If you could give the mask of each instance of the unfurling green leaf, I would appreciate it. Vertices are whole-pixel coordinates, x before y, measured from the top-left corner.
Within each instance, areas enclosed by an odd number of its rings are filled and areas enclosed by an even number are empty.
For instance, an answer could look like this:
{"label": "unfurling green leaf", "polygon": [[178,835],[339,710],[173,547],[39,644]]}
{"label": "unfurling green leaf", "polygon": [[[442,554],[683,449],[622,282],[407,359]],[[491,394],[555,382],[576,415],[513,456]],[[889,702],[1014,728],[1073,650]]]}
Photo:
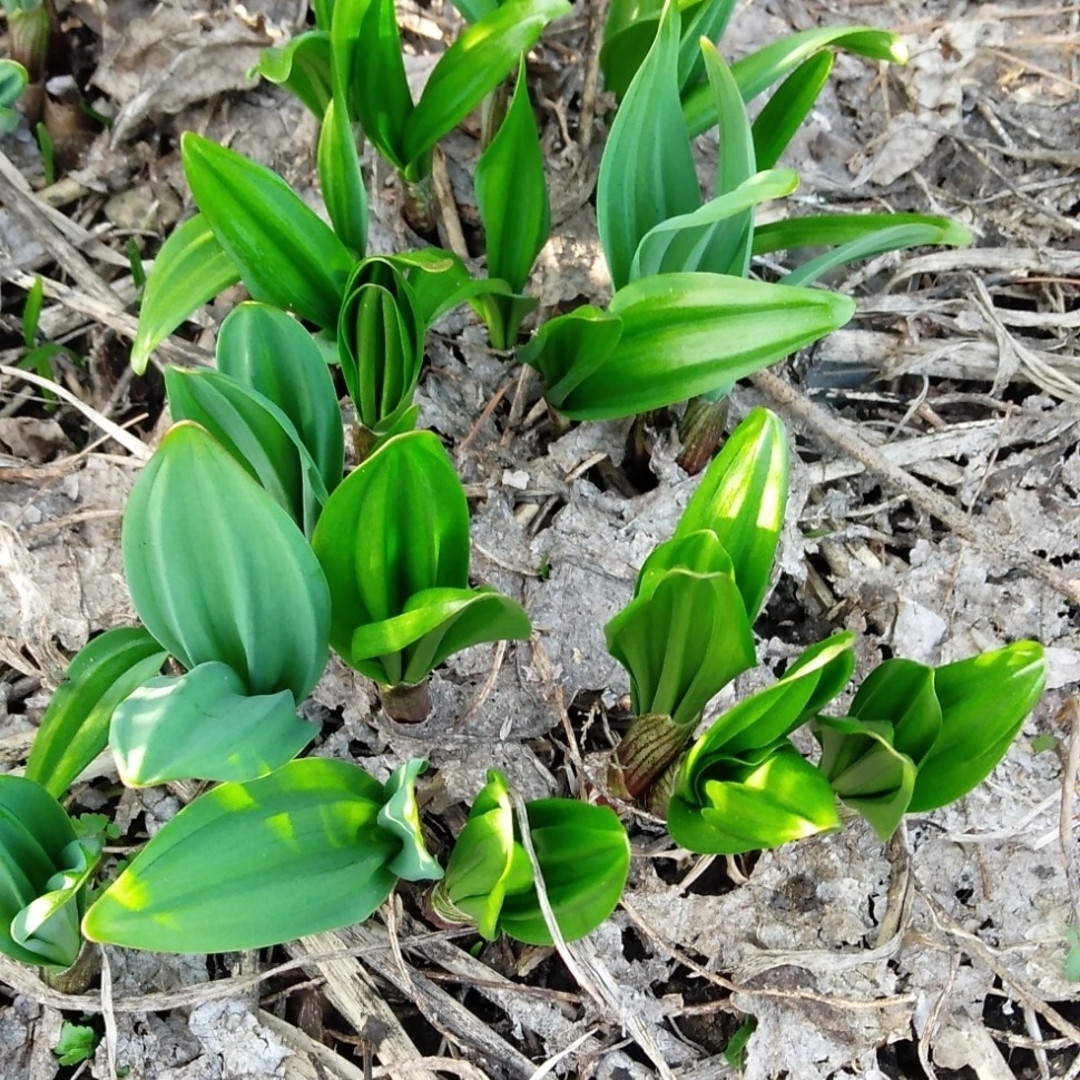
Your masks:
{"label": "unfurling green leaf", "polygon": [[612,810],[572,800],[552,798],[525,803],[526,824],[516,818],[503,774],[491,769],[486,787],[480,792],[452,852],[445,876],[431,897],[436,912],[449,921],[475,924],[480,934],[491,941],[500,931],[528,944],[552,944],[552,937],[540,906],[532,865],[519,837],[522,826],[528,828],[546,892],[562,937],[572,941],[592,931],[612,913],[620,897],[628,874],[630,853],[625,831]]}
{"label": "unfurling green leaf", "polygon": [[852,635],[844,632],[808,649],[778,683],[749,697],[720,716],[696,742],[681,764],[667,811],[668,829],[677,842],[701,853],[735,853],[776,846],[791,840],[839,828],[833,791],[822,774],[805,760],[788,740],[790,733],[843,689],[853,669]]}
{"label": "unfurling green leaf", "polygon": [[985,779],[1003,757],[1026,718],[1041,698],[1046,679],[1044,647],[1033,641],[1019,641],[1007,647],[939,667],[935,670],[934,685],[942,716],[940,735],[920,763],[910,809],[911,813],[935,809],[961,797]]}
{"label": "unfurling green leaf", "polygon": [[345,479],[329,500],[311,541],[331,587],[333,602],[330,643],[346,662],[382,685],[417,684],[450,653],[481,642],[529,636],[529,620],[515,603],[487,589],[470,589],[468,582],[469,546],[467,501],[454,467],[438,439],[431,432],[412,432],[389,439]]}
{"label": "unfurling green leaf", "polygon": [[20,62],[5,58],[0,60],[0,136],[9,134],[17,128],[21,118],[21,113],[13,107],[28,84],[28,74],[26,69]]}
{"label": "unfurling green leaf", "polygon": [[264,50],[255,71],[260,76],[275,84],[282,85],[298,97],[318,119],[322,121],[332,95],[330,36],[324,29],[304,32],[292,38],[283,47]]}
{"label": "unfurling green leaf", "polygon": [[409,430],[414,426],[418,410],[413,404],[413,396],[423,365],[425,326],[421,319],[416,299],[403,271],[392,258],[371,257],[358,264],[347,285],[338,323],[338,351],[345,382],[356,408],[357,419],[371,434],[370,441],[372,448],[380,439]]}
{"label": "unfurling green leaf", "polygon": [[132,346],[131,363],[136,374],[143,374],[153,350],[194,311],[240,279],[240,270],[229,253],[219,243],[207,219],[200,213],[172,231],[162,246],[150,272],[141,304],[138,329]]}
{"label": "unfurling green leaf", "polygon": [[296,313],[326,329],[336,326],[345,283],[355,261],[343,243],[283,180],[267,168],[191,132],[184,133],[181,143],[185,172],[197,205],[217,240],[237,268],[253,298]]}
{"label": "unfurling green leaf", "polygon": [[674,840],[693,851],[711,854],[734,854],[777,847],[788,842],[838,830],[841,824],[836,811],[835,797],[826,779],[785,739],[775,747],[746,753],[737,758],[712,760],[708,775],[701,775],[693,803],[677,793],[668,806],[667,826]]}
{"label": "unfurling green leaf", "polygon": [[0,775],[0,952],[25,964],[66,968],[75,962],[82,945],[79,924],[84,887],[101,856],[101,842],[89,837],[79,838],[73,825],[58,801],[39,784],[20,776]]}
{"label": "unfurling green leaf", "polygon": [[385,787],[353,764],[336,760],[309,758],[288,763],[264,778],[242,783],[225,783],[200,796],[165,825],[85,914],[84,932],[92,940],[164,952],[219,952],[261,947],[359,922],[367,918],[389,895],[403,870],[414,867],[418,878],[437,878],[441,872],[424,850],[414,815],[383,811],[410,786],[421,765],[404,766]]}
{"label": "unfurling green leaf", "polygon": [[339,239],[360,258],[366,253],[368,230],[368,200],[357,149],[356,138],[344,99],[340,98],[327,103],[320,133],[317,155],[318,169],[324,200],[335,232]]}
{"label": "unfurling green leaf", "polygon": [[26,778],[37,782],[56,798],[60,798],[79,774],[107,744],[111,717],[118,705],[140,686],[158,673],[167,656],[166,650],[144,629],[131,627],[110,630],[93,639],[74,657],[68,669],[67,680],[53,695],[34,740],[26,766]]}
{"label": "unfurling green leaf", "polygon": [[930,811],[959,799],[980,783],[1000,761],[1030,711],[1040,699],[1045,680],[1043,648],[1033,641],[1020,641],[1008,647],[937,668],[898,658],[883,662],[868,676],[850,706],[850,718],[819,717],[815,734],[822,746],[821,768],[839,797],[868,819],[883,840],[891,836],[905,813]]}
{"label": "unfurling green leaf", "polygon": [[678,522],[675,538],[705,529],[713,531],[732,561],[733,571],[749,619],[752,623],[762,607],[769,584],[787,504],[789,480],[788,434],[778,416],[760,407],[752,411],[738,426],[707,470]]}

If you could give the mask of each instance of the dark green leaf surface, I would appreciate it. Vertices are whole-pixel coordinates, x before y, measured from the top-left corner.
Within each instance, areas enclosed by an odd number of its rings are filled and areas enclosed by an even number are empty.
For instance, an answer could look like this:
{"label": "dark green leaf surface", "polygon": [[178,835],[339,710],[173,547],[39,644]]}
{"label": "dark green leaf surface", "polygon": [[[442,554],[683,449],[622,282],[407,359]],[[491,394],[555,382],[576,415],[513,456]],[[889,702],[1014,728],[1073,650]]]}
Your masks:
{"label": "dark green leaf surface", "polygon": [[131,362],[136,374],[143,374],[153,350],[194,311],[240,279],[240,271],[233,259],[219,243],[207,219],[200,213],[172,231],[157,255],[147,280],[141,306],[138,329],[132,347]]}
{"label": "dark green leaf surface", "polygon": [[61,798],[78,775],[106,746],[112,712],[129,694],[158,673],[168,653],[141,627],[111,629],[93,639],[74,657],[68,669],[66,680],[54,693],[35,737],[26,766],[26,778],[37,782],[56,798]]}
{"label": "dark green leaf surface", "polygon": [[250,694],[272,694],[288,688],[299,702],[309,694],[325,667],[330,604],[326,582],[307,542],[289,517],[204,429],[188,422],[174,425],[136,482],[125,510],[122,543],[125,571],[135,608],[151,634],[189,669],[209,660],[223,661],[242,677]]}
{"label": "dark green leaf surface", "polygon": [[194,801],[163,827],[85,915],[84,931],[93,940],[164,952],[217,952],[256,948],[363,921],[388,897],[397,878],[389,866],[402,848],[401,837],[379,825],[378,816],[387,796],[384,787],[357,767],[342,761],[310,758],[289,763],[264,778],[246,783],[224,783]]}
{"label": "dark green leaf surface", "polygon": [[342,480],[344,455],[343,421],[333,379],[321,352],[309,333],[297,321],[278,309],[265,305],[251,302],[239,304],[226,318],[219,331],[216,354],[218,369],[267,398],[288,417],[317,467],[327,491],[332,491]]}
{"label": "dark green leaf surface", "polygon": [[296,313],[323,327],[335,327],[345,283],[354,259],[333,232],[280,177],[264,167],[189,131],[181,139],[185,172],[196,203],[220,244],[237,268],[252,297]]}
{"label": "dark green leaf surface", "polygon": [[671,218],[690,213],[700,207],[701,199],[697,176],[681,111],[677,82],[679,27],[679,6],[667,5],[655,42],[633,80],[618,111],[603,153],[597,183],[597,225],[614,287],[619,290],[631,280],[633,258],[642,240],[651,229]]}

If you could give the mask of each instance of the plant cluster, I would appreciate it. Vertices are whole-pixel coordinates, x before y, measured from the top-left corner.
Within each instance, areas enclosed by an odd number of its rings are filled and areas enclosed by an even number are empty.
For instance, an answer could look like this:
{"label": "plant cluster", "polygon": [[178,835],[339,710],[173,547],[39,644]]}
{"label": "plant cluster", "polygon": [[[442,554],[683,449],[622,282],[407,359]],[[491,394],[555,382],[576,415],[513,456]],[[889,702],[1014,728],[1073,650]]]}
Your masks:
{"label": "plant cluster", "polygon": [[[852,635],[840,633],[810,648],[772,685],[726,710],[694,740],[711,698],[757,662],[752,628],[767,596],[787,501],[789,440],[779,418],[759,408],[741,423],[706,470],[675,531],[643,564],[630,602],[605,627],[609,651],[628,671],[635,719],[594,802],[559,797],[522,803],[499,772],[490,773],[443,868],[427,850],[415,786],[427,762],[410,759],[381,782],[351,762],[304,755],[319,727],[301,714],[331,652],[377,685],[387,714],[411,722],[429,715],[428,676],[451,655],[478,643],[529,638],[529,617],[515,601],[469,579],[469,505],[451,459],[435,434],[415,429],[425,336],[437,317],[457,304],[471,304],[500,350],[511,350],[537,303],[524,291],[550,221],[539,139],[528,96],[525,55],[565,0],[462,3],[468,26],[440,60],[418,102],[407,91],[392,0],[315,0],[316,28],[262,59],[261,72],[292,89],[322,122],[317,159],[330,226],[272,171],[190,132],[182,140],[183,165],[199,212],[167,238],[148,278],[131,362],[142,371],[155,347],[198,306],[239,280],[251,294],[220,326],[214,368],[165,372],[173,426],[134,485],[123,520],[122,561],[141,627],[108,630],[80,651],[44,717],[23,777],[0,776],[0,949],[21,961],[64,969],[76,960],[83,938],[153,950],[207,952],[259,947],[368,918],[400,881],[434,882],[429,908],[444,921],[540,944],[587,935],[614,910],[628,877],[630,842],[612,803],[639,798],[664,817],[673,840],[693,851],[740,853],[840,828],[839,802],[864,815],[884,840],[909,812],[924,812],[963,796],[999,762],[1044,686],[1042,648],[1030,641],[939,668],[890,659],[868,674],[846,708],[836,705],[854,673]],[[738,379],[823,336],[852,316],[852,300],[810,283],[841,262],[908,245],[966,240],[954,222],[911,215],[796,218],[756,228],[756,207],[794,190],[796,174],[773,167],[828,76],[832,44],[899,61],[897,38],[864,28],[793,35],[728,68],[713,45],[734,6],[730,0],[612,6],[603,61],[610,87],[621,96],[600,170],[596,211],[615,290],[609,302],[547,319],[516,353],[541,374],[548,405],[568,419],[623,417],[703,395],[715,406]],[[480,160],[475,183],[487,241],[486,278],[440,248],[368,256],[366,195],[357,142],[360,134],[397,169],[419,213],[439,140],[478,105],[498,110],[499,87],[509,76],[504,116]],[[136,787],[189,778],[212,785],[169,821],[112,880],[97,882],[102,828],[71,820],[60,801],[87,764],[108,745],[124,784]],[[690,153],[691,135],[718,123],[722,134],[715,193],[702,197]],[[812,246],[826,250],[777,283],[751,277],[753,254]],[[348,471],[338,392],[330,360],[355,407],[354,468]],[[791,737],[806,725],[821,746],[815,762]],[[744,103],[780,82],[752,125]]]}

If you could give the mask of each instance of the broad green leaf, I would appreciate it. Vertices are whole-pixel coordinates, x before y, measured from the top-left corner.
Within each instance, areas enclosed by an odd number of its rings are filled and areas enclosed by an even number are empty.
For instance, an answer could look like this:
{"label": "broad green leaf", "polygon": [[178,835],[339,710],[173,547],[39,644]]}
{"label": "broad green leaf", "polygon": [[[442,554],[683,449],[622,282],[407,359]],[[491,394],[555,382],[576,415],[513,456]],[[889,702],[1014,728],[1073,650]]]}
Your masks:
{"label": "broad green leaf", "polygon": [[216,352],[218,369],[266,397],[286,414],[316,464],[327,491],[332,491],[343,479],[344,441],[341,411],[332,377],[319,349],[308,332],[297,321],[278,309],[262,304],[247,302],[236,306],[220,326]]}
{"label": "broad green leaf", "polygon": [[791,841],[838,830],[841,825],[835,806],[835,797],[826,779],[787,742],[767,752],[763,760],[716,762],[715,777],[704,781],[701,804],[689,803],[680,793],[672,797],[668,810],[667,827],[675,841],[694,852],[712,854],[734,854],[777,847]]}
{"label": "broad green leaf", "polygon": [[693,725],[710,699],[732,679],[755,664],[753,636],[729,561],[713,538],[722,563],[712,573],[701,573],[676,567],[659,576],[648,591],[637,596],[604,626],[608,650],[630,673],[632,709],[639,717],[648,714],[669,715],[678,726]]}
{"label": "broad green leaf", "polygon": [[341,241],[360,258],[366,253],[368,226],[368,208],[366,188],[361,170],[354,131],[343,97],[340,101],[332,100],[326,106],[317,151],[318,170],[324,201],[336,234]]}
{"label": "broad green leaf", "polygon": [[401,615],[357,628],[352,637],[351,650],[345,657],[353,667],[382,685],[417,684],[451,655],[473,645],[500,640],[527,640],[531,630],[529,620],[518,604],[491,589],[435,588],[422,591],[410,597]]}
{"label": "broad green leaf", "polygon": [[55,798],[60,798],[80,773],[107,744],[110,719],[115,708],[134,690],[158,673],[168,654],[143,628],[131,627],[109,630],[90,641],[71,661],[65,682],[53,694],[32,745],[26,768],[26,778],[37,782]]}
{"label": "broad green leaf", "polygon": [[[732,65],[732,71],[744,100],[748,103],[774,83],[798,67],[823,48],[834,47],[873,59],[903,64],[907,59],[906,47],[900,35],[870,27],[855,26],[818,28],[788,35],[758,50]],[[684,101],[683,107],[686,125],[692,138],[698,136],[717,122],[708,86],[700,85],[689,92]]]}
{"label": "broad green leaf", "polygon": [[290,39],[284,47],[264,50],[255,71],[270,82],[284,86],[301,100],[317,119],[322,120],[332,97],[330,37],[324,28],[300,34]]}
{"label": "broad green leaf", "polygon": [[920,763],[909,812],[924,812],[956,800],[978,785],[997,765],[1043,693],[1046,675],[1043,646],[1033,641],[1019,641],[1010,646],[938,668],[933,680],[942,716],[941,731],[931,750]]}
{"label": "broad green leaf", "polygon": [[180,140],[185,172],[196,202],[220,245],[231,258],[253,298],[296,313],[322,327],[335,327],[346,280],[354,259],[333,232],[281,178],[267,168],[189,131]]}
{"label": "broad green leaf", "polygon": [[705,800],[705,783],[713,778],[714,763],[743,757],[782,742],[807,717],[811,709],[822,704],[819,689],[823,684],[834,692],[848,682],[853,668],[853,635],[841,632],[807,649],[788,673],[771,686],[746,698],[722,714],[692,746],[683,761],[677,781],[677,791],[689,802]]}
{"label": "broad green leaf", "polygon": [[[527,802],[525,808],[529,832],[552,911],[563,937],[570,942],[584,936],[600,925],[614,910],[622,894],[629,871],[630,850],[626,832],[612,809],[568,799],[551,798]],[[523,889],[508,888],[499,917],[499,928],[513,938],[531,945],[552,944],[551,934],[544,919],[534,883]]]}
{"label": "broad green leaf", "polygon": [[163,245],[151,268],[141,305],[138,328],[132,347],[131,363],[136,374],[143,374],[153,350],[194,311],[240,279],[240,271],[233,259],[219,243],[207,219],[198,213],[172,232]]}
{"label": "broad green leaf", "polygon": [[468,507],[463,489],[451,461],[436,436],[430,432],[413,432],[390,439],[341,483],[327,503],[311,541],[331,587],[333,602],[330,637],[333,646],[345,660],[350,657],[355,630],[403,614],[410,597],[428,588],[467,588],[469,557]]}
{"label": "broad green leaf", "polygon": [[569,12],[571,7],[567,0],[508,0],[504,4],[469,27],[457,37],[437,63],[416,106],[404,122],[403,152],[406,164],[410,165],[424,158],[438,141],[456,127],[512,70],[520,55],[532,48],[549,22]]}
{"label": "broad green leaf", "polygon": [[[734,190],[718,196],[690,214],[678,215],[656,225],[643,237],[632,262],[630,276],[632,281],[660,274],[699,270],[744,277],[748,262],[753,208],[763,202],[791,194],[798,187],[798,175],[792,170],[776,170],[752,177]],[[734,228],[728,235],[719,227],[734,222]]]}
{"label": "broad green leaf", "polygon": [[354,765],[336,760],[310,758],[291,762],[260,780],[219,785],[179,812],[152,839],[88,911],[82,927],[91,940],[156,951],[205,953],[257,948],[363,921],[387,898],[397,879],[390,866],[402,849],[400,836],[379,824],[379,813],[388,796],[383,786]]}
{"label": "broad green leaf", "polygon": [[[585,325],[580,311],[548,322],[519,356],[543,373],[549,403],[571,419],[605,419],[622,417],[666,406],[731,384],[844,325],[855,311],[850,298],[820,290],[797,289],[727,276],[702,273],[665,274],[633,282],[614,295],[607,313],[591,312]],[[612,326],[597,328],[606,318],[617,317],[622,332],[612,345]],[[575,319],[569,343],[584,346],[576,351],[568,347],[566,319]],[[576,369],[580,364],[587,373],[583,378]]]}
{"label": "broad green leaf", "polygon": [[619,290],[630,281],[634,255],[649,230],[669,219],[695,211],[701,204],[699,184],[682,116],[677,83],[679,12],[678,4],[668,0],[655,42],[633,80],[618,111],[605,147],[598,176],[596,200],[598,229],[614,287]]}
{"label": "broad green leaf", "polygon": [[892,745],[892,726],[884,721],[862,721],[850,718],[821,717],[815,726],[815,734],[823,749],[819,768],[839,798],[848,806],[860,813],[871,824],[883,844],[891,838],[909,806],[917,772],[915,762]]}
{"label": "broad green leaf", "polygon": [[204,428],[248,472],[307,535],[311,533],[328,495],[321,475],[289,418],[269,399],[235,379],[218,371],[169,367],[166,371],[167,394],[173,419],[192,421]]}
{"label": "broad green leaf", "polygon": [[878,665],[862,683],[849,708],[851,717],[866,721],[887,721],[892,729],[892,740],[897,750],[907,755],[918,765],[926,755],[940,735],[942,724],[942,711],[936,695],[934,668],[903,658],[892,658]]}
{"label": "broad green leaf", "polygon": [[153,678],[130,695],[113,713],[109,739],[122,783],[130,787],[145,787],[182,779],[215,780],[250,780],[264,775],[295,757],[317,734],[317,725],[301,720],[296,714],[297,702],[289,689],[275,694],[249,695],[243,680],[227,664],[211,661],[198,665],[184,675]]}
{"label": "broad green leaf", "polygon": [[505,280],[514,293],[521,294],[528,280],[535,258],[546,241],[550,230],[550,208],[539,136],[529,99],[524,54],[520,60],[515,89],[503,123],[478,162],[475,173],[475,193],[485,232],[488,276]]}
{"label": "broad green leaf", "polygon": [[135,483],[125,511],[122,542],[125,571],[134,606],[150,633],[189,669],[212,659],[225,663],[241,676],[251,694],[272,694],[288,688],[299,702],[309,695],[326,664],[330,600],[326,582],[311,549],[289,517],[205,430],[187,421],[174,426]]}
{"label": "broad green leaf", "polygon": [[750,621],[756,620],[768,589],[787,504],[790,460],[787,432],[781,420],[769,411],[758,407],[745,418],[728,439],[721,453],[712,461],[679,521],[673,536],[677,538],[704,529],[713,531],[732,560],[733,570]]}
{"label": "broad green leaf", "polygon": [[791,140],[809,114],[831,72],[835,55],[829,51],[822,51],[808,59],[793,71],[773,94],[757,116],[752,126],[753,148],[758,169],[766,169],[774,167]]}

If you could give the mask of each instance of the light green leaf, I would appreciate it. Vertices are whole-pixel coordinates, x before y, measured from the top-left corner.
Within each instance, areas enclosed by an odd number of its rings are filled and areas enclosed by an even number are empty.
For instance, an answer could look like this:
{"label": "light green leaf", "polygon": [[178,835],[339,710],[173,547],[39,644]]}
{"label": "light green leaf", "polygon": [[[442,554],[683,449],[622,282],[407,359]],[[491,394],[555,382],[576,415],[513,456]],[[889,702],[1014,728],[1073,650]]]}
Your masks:
{"label": "light green leaf", "polygon": [[411,432],[390,439],[346,478],[329,499],[311,542],[330,584],[333,601],[330,640],[343,659],[349,660],[355,630],[403,614],[410,597],[428,588],[467,588],[469,557],[468,507],[460,480],[439,440],[432,432]]}
{"label": "light green leaf", "polygon": [[791,140],[809,114],[831,72],[835,54],[826,50],[811,57],[793,71],[773,94],[757,116],[752,126],[753,148],[758,169],[766,169],[774,167]]}
{"label": "light green leaf", "polygon": [[678,49],[680,21],[678,4],[669,0],[664,9],[657,38],[634,78],[617,113],[603,153],[597,183],[597,225],[614,287],[619,290],[630,281],[634,254],[649,231],[668,219],[694,211],[702,204],[698,180],[681,111],[677,81]]}
{"label": "light green leaf", "polygon": [[397,767],[388,779],[384,788],[384,803],[378,814],[378,823],[389,833],[397,837],[401,843],[401,849],[387,866],[399,878],[410,881],[437,880],[443,876],[443,869],[427,851],[424,844],[415,787],[416,778],[426,770],[427,760],[414,758]]}
{"label": "light green leaf", "polygon": [[218,371],[169,367],[166,371],[167,394],[173,419],[192,421],[206,429],[274,500],[307,535],[311,534],[327,495],[323,479],[290,419],[269,399],[235,379]]}
{"label": "light green leaf", "polygon": [[223,784],[202,795],[167,823],[86,913],[83,932],[93,940],[156,951],[203,953],[257,948],[363,921],[386,899],[397,880],[390,866],[402,848],[400,837],[379,825],[378,816],[387,797],[382,785],[355,766],[342,761],[310,758],[291,762],[260,780]]}
{"label": "light green leaf", "polygon": [[933,681],[942,713],[941,733],[920,765],[909,812],[924,812],[957,800],[980,783],[998,765],[1026,718],[1041,698],[1046,678],[1044,648],[1035,641],[1019,641],[1007,647],[937,668]]}
{"label": "light green leaf", "polygon": [[784,843],[838,830],[841,824],[836,811],[835,797],[826,779],[787,742],[763,752],[764,757],[713,763],[711,776],[701,786],[701,804],[690,803],[679,793],[671,798],[666,825],[674,840],[692,851],[705,854],[733,854],[778,847]]}
{"label": "light green leaf", "polygon": [[454,129],[512,70],[520,55],[532,48],[549,22],[569,12],[571,7],[567,0],[508,0],[504,4],[469,27],[457,37],[437,63],[415,108],[405,120],[402,147],[405,164],[412,165],[426,157],[437,141]]}
{"label": "light green leaf", "polygon": [[847,683],[854,666],[852,633],[839,633],[807,649],[786,675],[771,686],[744,699],[721,715],[694,744],[684,758],[677,782],[677,791],[689,802],[704,801],[704,785],[713,775],[715,763],[747,756],[784,740],[809,715],[825,704],[821,690],[826,689],[834,695]]}
{"label": "light green leaf", "polygon": [[21,113],[13,107],[25,89],[28,82],[28,74],[26,69],[21,63],[4,57],[0,62],[0,137],[15,131],[22,117]]}
{"label": "light green leaf", "polygon": [[90,641],[71,661],[65,682],[53,694],[32,745],[25,772],[26,778],[37,782],[56,798],[60,798],[80,773],[107,745],[111,714],[127,696],[158,672],[168,655],[145,629],[132,627],[109,630]]}
{"label": "light green leaf", "polygon": [[240,271],[240,276],[253,298],[296,313],[322,327],[335,327],[346,280],[354,259],[332,231],[281,178],[267,168],[189,131],[180,140],[185,172],[196,202],[220,244]]}
{"label": "light green leaf", "polygon": [[332,491],[342,480],[344,455],[343,421],[333,379],[318,347],[308,332],[297,321],[278,309],[266,305],[248,302],[239,305],[226,317],[219,330],[216,354],[218,369],[267,398],[286,414],[317,467],[327,491]]}
{"label": "light green leaf", "polygon": [[310,548],[290,518],[205,430],[189,422],[174,425],[134,485],[125,512],[122,541],[125,571],[135,607],[150,633],[189,669],[212,659],[225,663],[241,676],[251,694],[272,694],[288,688],[299,702],[309,694],[325,667],[330,604],[326,581]]}
{"label": "light green leaf", "polygon": [[651,575],[648,561],[641,571],[638,595],[605,625],[607,648],[631,676],[632,708],[636,715],[664,714],[681,726],[694,724],[710,699],[730,680],[755,664],[753,636],[728,558],[712,534],[701,533],[695,538],[673,540],[657,549],[652,558],[685,549],[708,539],[714,567],[708,572],[678,565]]}
{"label": "light green leaf", "polygon": [[[614,295],[607,313],[579,311],[547,322],[519,357],[542,372],[551,404],[570,419],[618,418],[666,406],[731,384],[844,325],[855,311],[850,298],[820,290],[796,289],[728,276],[700,273],[665,274],[631,283]],[[617,317],[621,332],[613,345],[612,317]]]}
{"label": "light green leaf", "polygon": [[194,311],[240,279],[240,272],[235,262],[218,241],[205,217],[197,214],[172,232],[163,245],[150,271],[141,305],[138,328],[132,347],[131,363],[136,374],[143,374],[153,350]]}
{"label": "light green leaf", "polygon": [[[551,798],[526,802],[527,825],[555,920],[565,940],[572,941],[585,936],[601,924],[614,910],[623,892],[629,871],[630,851],[626,833],[616,814],[610,808],[587,804],[576,800]],[[499,928],[509,936],[529,944],[546,945],[553,941],[540,907],[535,884],[531,882],[525,889],[509,887],[499,917]]]}
{"label": "light green leaf", "polygon": [[[748,260],[753,208],[761,203],[791,194],[798,187],[798,175],[792,170],[777,170],[752,177],[733,190],[718,196],[690,214],[675,216],[655,226],[643,237],[634,257],[630,274],[631,281],[664,273],[698,270],[744,276]],[[733,221],[736,227],[727,235],[718,227]]]}
{"label": "light green leaf", "polygon": [[896,830],[909,806],[916,776],[916,766],[910,757],[897,750],[892,743],[892,725],[882,721],[861,721],[856,719],[823,717],[817,721],[814,732],[823,749],[819,769],[845,804],[860,813],[871,825],[883,843],[887,842]]}
{"label": "light green leaf", "polygon": [[[824,27],[792,34],[779,39],[736,62],[731,68],[744,100],[748,103],[774,83],[798,67],[823,48],[834,47],[873,59],[902,64],[908,59],[906,47],[900,35],[874,28],[856,26],[852,27]],[[691,90],[684,100],[685,122],[691,136],[697,137],[717,122],[708,86],[702,85]]]}
{"label": "light green leaf", "polygon": [[398,430],[398,423],[413,404],[413,396],[423,365],[425,327],[421,321],[416,300],[403,272],[392,258],[373,256],[358,264],[347,284],[338,322],[338,352],[344,378],[361,423],[373,432],[382,435]]}
{"label": "light green leaf", "polygon": [[284,86],[299,98],[318,120],[322,120],[332,97],[330,37],[324,28],[300,34],[290,39],[284,47],[264,50],[255,71],[259,75],[273,83]]}
{"label": "light green leaf", "polygon": [[897,750],[907,755],[918,765],[941,735],[942,713],[935,689],[934,668],[903,658],[893,658],[880,663],[865,679],[849,708],[850,716],[866,721],[887,721],[892,731],[892,740]]}
{"label": "light green leaf", "polygon": [[731,559],[734,573],[750,622],[757,618],[767,592],[787,506],[790,456],[787,431],[778,416],[763,408],[753,409],[727,440],[721,453],[713,460],[680,518],[673,537],[677,538],[704,529],[714,532]]}
{"label": "light green leaf", "polygon": [[336,234],[341,241],[360,258],[366,253],[368,228],[368,201],[352,124],[342,97],[339,102],[332,99],[326,106],[317,151],[318,170],[324,201]]}
{"label": "light green leaf", "polygon": [[22,777],[0,774],[0,952],[29,965],[50,965],[64,969],[74,963],[82,944],[79,932],[79,893],[101,854],[100,843],[87,839],[79,841],[72,823],[57,800],[40,785]]}
{"label": "light green leaf", "polygon": [[332,36],[335,43],[335,63],[348,56],[352,113],[360,122],[366,136],[382,156],[399,170],[404,170],[408,162],[405,138],[406,125],[415,108],[405,74],[402,45],[393,0],[335,0]]}
{"label": "light green leaf", "polygon": [[297,702],[289,689],[275,694],[249,695],[243,679],[224,663],[212,661],[198,665],[184,675],[154,678],[128,696],[113,713],[110,740],[121,781],[129,787],[145,787],[182,779],[215,780],[250,780],[264,775],[295,757],[317,734],[318,727],[297,717]]}
{"label": "light green leaf", "polygon": [[514,92],[502,125],[477,163],[474,180],[476,197],[485,232],[488,277],[505,279],[513,293],[520,294],[527,283],[534,261],[550,232],[550,208],[540,141],[526,83],[525,59],[522,55]]}

